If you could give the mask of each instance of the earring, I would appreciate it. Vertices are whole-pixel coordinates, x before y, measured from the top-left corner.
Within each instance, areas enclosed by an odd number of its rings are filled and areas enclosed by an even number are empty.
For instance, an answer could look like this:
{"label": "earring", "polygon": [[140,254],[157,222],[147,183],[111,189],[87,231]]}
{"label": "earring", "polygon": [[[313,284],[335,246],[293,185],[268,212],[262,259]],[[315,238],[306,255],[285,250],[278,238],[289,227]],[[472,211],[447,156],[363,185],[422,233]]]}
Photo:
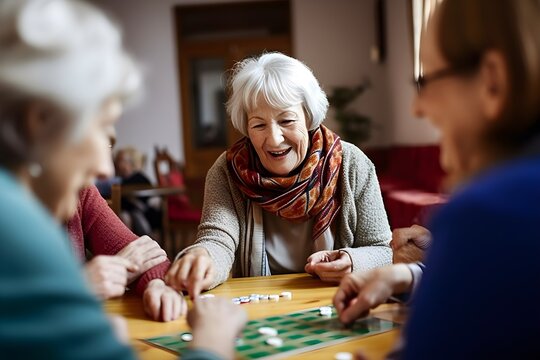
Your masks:
{"label": "earring", "polygon": [[28,166],[28,170],[31,177],[36,178],[40,177],[40,176],[42,173],[42,167],[39,163],[35,162],[33,162]]}

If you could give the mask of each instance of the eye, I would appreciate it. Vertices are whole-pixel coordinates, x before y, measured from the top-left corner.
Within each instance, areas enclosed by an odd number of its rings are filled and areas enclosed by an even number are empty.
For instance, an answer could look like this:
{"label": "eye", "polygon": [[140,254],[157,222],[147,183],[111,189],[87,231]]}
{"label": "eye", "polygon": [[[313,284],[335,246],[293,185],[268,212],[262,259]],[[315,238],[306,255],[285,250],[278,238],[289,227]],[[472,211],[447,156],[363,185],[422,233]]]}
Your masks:
{"label": "eye", "polygon": [[294,121],[296,120],[290,119],[284,119],[280,121],[280,124],[285,126],[290,125],[296,122]]}
{"label": "eye", "polygon": [[250,128],[255,129],[260,129],[264,128],[264,124],[254,124],[250,126],[252,127]]}

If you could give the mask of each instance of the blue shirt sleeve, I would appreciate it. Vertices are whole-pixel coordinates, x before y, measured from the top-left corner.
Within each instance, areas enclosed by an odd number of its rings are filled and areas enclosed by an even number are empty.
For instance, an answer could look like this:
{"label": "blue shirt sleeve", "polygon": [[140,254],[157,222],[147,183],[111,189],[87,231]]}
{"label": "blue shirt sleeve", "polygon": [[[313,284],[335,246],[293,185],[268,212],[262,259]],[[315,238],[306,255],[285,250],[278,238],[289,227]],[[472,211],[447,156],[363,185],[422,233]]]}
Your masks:
{"label": "blue shirt sleeve", "polygon": [[447,205],[435,220],[432,227],[434,242],[428,254],[425,272],[413,305],[410,318],[405,330],[406,346],[403,355],[404,359],[472,359],[505,358],[540,358],[540,348],[537,337],[540,332],[540,311],[537,306],[526,306],[540,297],[539,283],[540,271],[538,231],[538,212],[531,212],[525,201],[503,196],[498,199],[499,193],[491,196],[470,194]]}
{"label": "blue shirt sleeve", "polygon": [[0,190],[0,237],[2,244],[0,255],[0,357],[8,359],[69,359],[90,360],[113,359],[118,360],[133,359],[134,355],[131,349],[117,340],[100,304],[89,291],[73,254],[70,250],[68,238],[44,209],[40,209],[36,202],[22,196],[10,202],[10,197],[5,190]]}
{"label": "blue shirt sleeve", "polygon": [[184,360],[223,360],[221,357],[214,353],[206,350],[200,349],[190,349],[182,355],[181,359]]}

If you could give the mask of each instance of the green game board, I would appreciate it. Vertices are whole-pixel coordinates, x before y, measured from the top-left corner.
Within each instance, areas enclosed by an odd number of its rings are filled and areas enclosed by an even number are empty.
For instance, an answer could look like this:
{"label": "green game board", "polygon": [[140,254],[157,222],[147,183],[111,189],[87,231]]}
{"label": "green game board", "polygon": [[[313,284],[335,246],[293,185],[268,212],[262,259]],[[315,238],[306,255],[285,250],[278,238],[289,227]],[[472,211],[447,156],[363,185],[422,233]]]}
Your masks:
{"label": "green game board", "polygon": [[[238,359],[276,359],[311,350],[328,346],[358,338],[391,330],[399,326],[397,323],[372,317],[368,317],[357,321],[352,327],[345,328],[338,320],[336,310],[332,307],[333,312],[331,317],[326,317],[319,315],[319,308],[311,309],[249,321],[242,333],[241,338],[237,341],[236,350]],[[183,333],[149,338],[143,340],[152,344],[180,354],[187,349],[189,343],[182,341],[180,337]],[[283,341],[283,346],[275,347],[265,344],[265,340],[269,337],[258,333],[258,329],[264,326],[273,327],[278,331],[278,335]]]}

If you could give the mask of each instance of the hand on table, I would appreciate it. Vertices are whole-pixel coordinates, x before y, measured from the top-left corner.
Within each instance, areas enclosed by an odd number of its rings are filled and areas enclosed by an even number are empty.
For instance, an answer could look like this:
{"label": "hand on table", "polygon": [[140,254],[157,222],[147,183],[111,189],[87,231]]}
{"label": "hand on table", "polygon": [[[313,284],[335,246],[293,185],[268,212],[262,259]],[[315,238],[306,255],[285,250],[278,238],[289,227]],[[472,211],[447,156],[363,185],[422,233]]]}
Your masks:
{"label": "hand on table", "polygon": [[162,249],[156,241],[145,235],[131,242],[122,249],[116,255],[126,259],[139,267],[137,271],[128,273],[128,284],[153,267],[167,260],[166,252]]}
{"label": "hand on table", "polygon": [[148,283],[148,285],[143,294],[143,307],[146,313],[154,320],[158,321],[160,320],[165,322],[174,320],[185,314],[187,310],[187,305],[183,297],[174,289],[166,285],[164,281],[160,279],[154,279]]}
{"label": "hand on table", "polygon": [[393,252],[393,263],[409,263],[423,260],[425,251],[429,248],[432,240],[430,230],[418,225],[413,225],[413,226],[406,228],[395,229],[392,234],[392,241],[390,242]]}
{"label": "hand on table", "polygon": [[333,303],[338,313],[340,321],[346,324],[352,323],[358,318],[366,315],[369,310],[387,301],[391,295],[405,292],[409,290],[413,280],[412,275],[408,267],[403,264],[397,264],[348,275],[342,281],[333,299]]}
{"label": "hand on table", "polygon": [[192,329],[193,339],[191,347],[205,349],[220,355],[223,359],[234,359],[234,354],[235,338],[237,337],[247,321],[247,315],[244,309],[240,306],[232,304],[229,299],[221,298],[218,297],[205,299],[195,298],[192,307],[188,313],[187,320]]}
{"label": "hand on table", "polygon": [[118,256],[114,256],[100,255],[87,262],[85,266],[85,271],[86,277],[89,282],[91,288],[96,296],[103,300],[123,295],[128,281],[128,272],[138,272],[138,267],[129,260]]}
{"label": "hand on table", "polygon": [[352,272],[352,260],[347,252],[338,250],[334,250],[330,251],[320,251],[315,253],[308,257],[305,267],[305,272],[318,276],[321,280],[329,282],[340,282],[343,277]]}
{"label": "hand on table", "polygon": [[114,334],[121,343],[125,344],[129,344],[129,334],[127,322],[123,316],[114,314],[107,314],[107,317],[113,329]]}
{"label": "hand on table", "polygon": [[198,297],[201,291],[209,288],[213,281],[215,272],[214,268],[214,264],[207,250],[201,247],[195,247],[187,252],[179,259],[174,262],[165,276],[165,282],[170,286],[178,290],[187,290],[192,300]]}

